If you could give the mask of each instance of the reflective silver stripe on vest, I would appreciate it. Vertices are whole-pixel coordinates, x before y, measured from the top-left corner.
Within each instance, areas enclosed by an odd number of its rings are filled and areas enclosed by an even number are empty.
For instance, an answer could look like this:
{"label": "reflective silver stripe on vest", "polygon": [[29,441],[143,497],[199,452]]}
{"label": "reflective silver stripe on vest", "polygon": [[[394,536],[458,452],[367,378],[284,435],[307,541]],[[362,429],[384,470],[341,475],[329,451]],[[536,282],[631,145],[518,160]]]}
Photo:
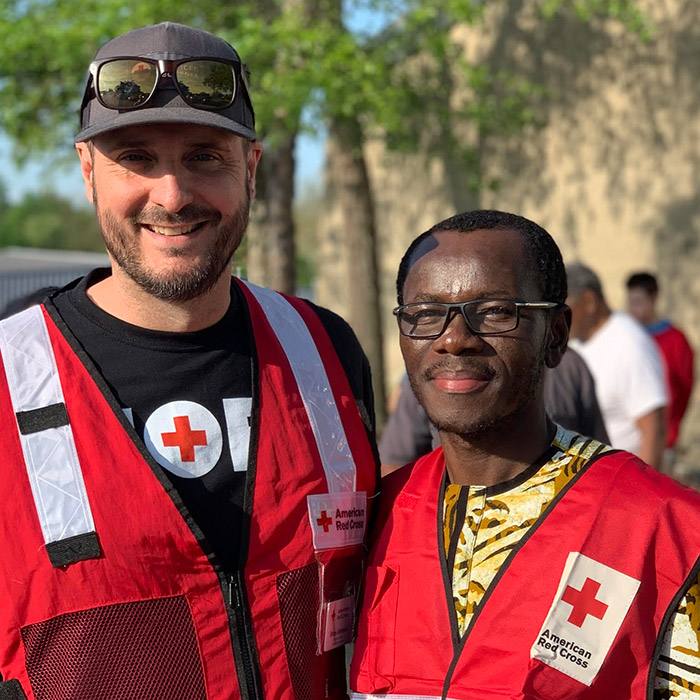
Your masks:
{"label": "reflective silver stripe on vest", "polygon": [[[411,695],[401,694],[366,694],[351,692],[351,700],[442,700],[442,696]],[[448,697],[443,700],[455,700]]]}
{"label": "reflective silver stripe on vest", "polygon": [[294,307],[278,293],[245,282],[261,306],[289,361],[301,395],[320,454],[330,493],[353,492],[356,488],[356,468],[324,366],[315,343],[307,326]]}
{"label": "reflective silver stripe on vest", "polygon": [[[69,424],[20,435],[25,463],[44,539],[46,544],[93,532],[95,528],[76,451],[73,433]],[[11,398],[15,414],[64,403],[64,398],[43,312],[40,307],[33,307],[0,322],[0,345]]]}

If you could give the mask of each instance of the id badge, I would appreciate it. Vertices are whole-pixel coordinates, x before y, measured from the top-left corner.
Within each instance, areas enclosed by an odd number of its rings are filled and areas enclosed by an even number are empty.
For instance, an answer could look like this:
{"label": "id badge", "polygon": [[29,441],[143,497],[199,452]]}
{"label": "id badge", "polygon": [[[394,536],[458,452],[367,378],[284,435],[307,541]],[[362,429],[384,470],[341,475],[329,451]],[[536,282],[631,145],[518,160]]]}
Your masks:
{"label": "id badge", "polygon": [[362,580],[366,550],[364,546],[357,546],[334,552],[332,557],[329,551],[317,554],[320,570],[320,605],[318,617],[317,642],[317,655],[324,653],[354,641],[357,605]]}

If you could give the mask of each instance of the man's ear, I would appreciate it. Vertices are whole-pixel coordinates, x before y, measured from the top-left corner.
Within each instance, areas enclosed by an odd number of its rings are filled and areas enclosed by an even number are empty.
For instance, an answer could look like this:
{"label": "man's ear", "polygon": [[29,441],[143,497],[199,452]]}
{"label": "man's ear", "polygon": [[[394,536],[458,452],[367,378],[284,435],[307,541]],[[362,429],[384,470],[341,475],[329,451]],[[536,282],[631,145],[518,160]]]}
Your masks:
{"label": "man's ear", "polygon": [[252,142],[248,150],[246,168],[247,166],[247,172],[248,188],[250,195],[251,201],[255,198],[256,190],[256,171],[262,154],[263,146],[261,141],[255,140],[257,141]]}
{"label": "man's ear", "polygon": [[80,161],[82,175],[85,187],[85,193],[88,201],[94,204],[93,189],[93,155],[92,150],[86,142],[78,142],[76,147]]}
{"label": "man's ear", "polygon": [[571,324],[571,310],[565,303],[562,307],[552,310],[548,325],[545,352],[545,362],[547,367],[552,368],[558,366],[566,350],[568,343],[569,331]]}

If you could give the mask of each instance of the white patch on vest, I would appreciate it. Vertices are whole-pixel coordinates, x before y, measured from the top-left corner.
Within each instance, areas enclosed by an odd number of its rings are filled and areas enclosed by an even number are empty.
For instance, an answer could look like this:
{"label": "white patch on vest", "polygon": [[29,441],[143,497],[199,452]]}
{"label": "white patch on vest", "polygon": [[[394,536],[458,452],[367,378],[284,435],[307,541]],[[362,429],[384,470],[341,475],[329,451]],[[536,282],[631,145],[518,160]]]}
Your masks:
{"label": "white patch on vest", "polygon": [[325,617],[325,627],[323,651],[326,652],[352,642],[354,623],[355,595],[351,595],[344,598],[331,601],[326,604]]}
{"label": "white patch on vest", "polygon": [[542,627],[531,649],[531,658],[537,659],[590,687],[607,656],[640,585],[639,581],[577,552],[572,552],[568,556],[555,598]]}
{"label": "white patch on vest", "polygon": [[316,494],[307,496],[307,502],[310,522],[312,530],[314,547],[316,551],[359,544],[363,542],[367,517],[367,501],[366,492],[344,492],[346,493]]}
{"label": "white patch on vest", "polygon": [[159,464],[176,475],[185,478],[195,478],[203,476],[213,469],[221,455],[223,442],[221,429],[218,422],[211,412],[200,404],[189,401],[175,401],[166,404],[155,410],[148,419],[144,427],[144,442],[153,456]]}
{"label": "white patch on vest", "polygon": [[233,470],[237,472],[246,471],[248,466],[250,437],[251,429],[250,423],[252,410],[252,398],[233,398],[223,399],[223,403],[227,426],[229,444]]}
{"label": "white patch on vest", "polygon": [[125,416],[133,428],[134,426],[133,409],[129,407],[126,407],[122,409]]}

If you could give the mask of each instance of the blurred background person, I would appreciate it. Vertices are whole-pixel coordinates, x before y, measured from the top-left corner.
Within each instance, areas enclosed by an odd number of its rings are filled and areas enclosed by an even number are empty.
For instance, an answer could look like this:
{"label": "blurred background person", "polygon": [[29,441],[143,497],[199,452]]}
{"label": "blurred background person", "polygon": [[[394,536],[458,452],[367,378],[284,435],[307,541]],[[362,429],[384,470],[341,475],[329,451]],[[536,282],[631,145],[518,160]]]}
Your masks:
{"label": "blurred background person", "polygon": [[[557,367],[545,369],[545,405],[547,413],[553,422],[565,428],[607,444],[609,439],[595,393],[595,382],[584,360],[575,350],[568,348]],[[439,435],[415,395],[405,376],[399,388],[398,398],[381,437],[379,448],[383,476],[398,468],[415,460],[439,446]]]}
{"label": "blurred background person", "polygon": [[639,272],[631,275],[627,281],[627,307],[630,314],[645,327],[656,343],[664,363],[665,376],[669,401],[666,413],[666,450],[664,454],[664,466],[673,471],[674,454],[673,449],[678,439],[680,425],[689,403],[694,381],[694,352],[684,333],[667,319],[659,317],[657,310],[658,286],[655,276],[647,272]]}
{"label": "blurred background person", "polygon": [[572,311],[571,344],[584,358],[595,380],[598,401],[612,446],[632,452],[649,464],[658,468],[661,464],[665,433],[664,414],[667,398],[661,357],[654,343],[641,325],[626,313],[611,310],[605,299],[599,278],[588,266],[578,263],[567,266],[568,294],[567,303]]}

